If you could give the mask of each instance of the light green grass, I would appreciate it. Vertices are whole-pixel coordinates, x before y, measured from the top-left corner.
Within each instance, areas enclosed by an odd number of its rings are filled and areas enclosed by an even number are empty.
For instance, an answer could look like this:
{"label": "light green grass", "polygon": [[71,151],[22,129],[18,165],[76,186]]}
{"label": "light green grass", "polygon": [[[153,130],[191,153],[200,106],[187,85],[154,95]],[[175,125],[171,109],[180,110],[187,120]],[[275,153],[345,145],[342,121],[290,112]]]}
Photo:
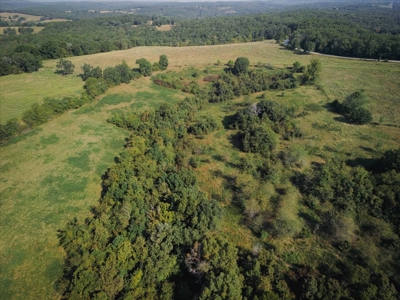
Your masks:
{"label": "light green grass", "polygon": [[54,74],[55,66],[53,67],[45,67],[36,72],[4,76],[0,77],[0,123],[4,125],[8,119],[15,118],[20,119],[24,111],[26,111],[30,107],[32,103],[38,102],[41,103],[45,97],[60,97],[74,95],[79,95],[82,91],[84,83],[79,77],[73,75],[65,76]]}

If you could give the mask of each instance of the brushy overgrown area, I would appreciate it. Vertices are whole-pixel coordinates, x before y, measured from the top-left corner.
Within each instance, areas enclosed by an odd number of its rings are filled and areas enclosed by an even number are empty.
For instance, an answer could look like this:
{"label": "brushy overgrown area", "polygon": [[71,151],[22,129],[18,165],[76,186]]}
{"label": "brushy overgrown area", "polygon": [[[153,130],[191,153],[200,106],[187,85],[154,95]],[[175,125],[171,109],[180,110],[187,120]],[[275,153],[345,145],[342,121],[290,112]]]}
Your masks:
{"label": "brushy overgrown area", "polygon": [[[199,189],[223,207],[224,219],[215,234],[228,240],[234,245],[255,253],[264,242],[274,248],[276,257],[288,265],[301,265],[317,268],[316,259],[327,262],[325,267],[339,273],[336,257],[341,250],[351,257],[350,248],[326,248],[325,239],[315,225],[322,223],[314,209],[302,203],[301,197],[291,179],[292,172],[306,172],[317,164],[323,164],[332,158],[342,160],[353,166],[370,166],[387,151],[400,146],[400,64],[377,62],[352,61],[321,56],[321,79],[316,85],[284,90],[272,90],[238,97],[228,102],[208,104],[198,112],[193,124],[209,118],[216,120],[218,126],[210,133],[201,134],[192,139],[192,154],[185,158],[195,174]],[[156,110],[162,103],[177,104],[186,96],[183,92],[156,85],[148,78],[140,79],[111,89],[103,97],[76,110],[71,111],[9,141],[1,147],[1,179],[0,184],[2,219],[0,298],[11,299],[56,299],[60,297],[56,285],[63,271],[65,252],[59,244],[58,230],[64,230],[66,223],[76,217],[81,222],[91,215],[91,208],[97,204],[101,193],[102,175],[113,165],[130,133],[106,122],[114,113]],[[48,89],[54,97],[73,95],[82,90],[79,67],[85,63],[104,68],[115,65],[124,60],[133,68],[135,59],[142,57],[155,62],[161,54],[167,55],[170,62],[168,70],[185,79],[190,77],[201,86],[206,84],[202,78],[221,72],[227,62],[241,56],[248,57],[252,65],[264,65],[271,69],[289,68],[296,60],[306,66],[314,56],[293,54],[273,42],[180,48],[158,47],[140,47],[122,51],[70,58],[76,67],[75,74],[62,78],[53,73],[57,61],[46,61],[44,70],[34,73],[0,77],[2,120],[18,116],[33,102],[42,100],[41,91]],[[252,105],[263,100],[271,100],[294,109],[296,116],[293,122],[302,132],[302,137],[281,140],[275,151],[279,162],[272,182],[261,182],[255,179],[252,168],[257,165],[257,155],[243,152],[238,129],[231,126],[238,110]],[[336,229],[337,241],[354,244],[361,257],[367,257],[369,265],[390,264],[391,257],[383,259],[386,252],[380,250],[376,236],[358,242],[360,226],[349,216],[341,221],[343,232],[341,236]],[[351,124],[334,112],[330,104],[337,98],[341,102],[350,94],[361,89],[366,98],[366,105],[372,113],[373,121],[366,125]],[[291,224],[292,231],[272,234],[257,218],[260,212],[271,212],[271,219],[276,220],[278,215]],[[393,232],[385,224],[376,225],[388,241],[393,238]],[[312,203],[324,212],[329,211],[328,204]],[[365,226],[379,222],[366,216]],[[30,84],[22,84],[29,76]],[[312,231],[304,224],[313,224]]]}

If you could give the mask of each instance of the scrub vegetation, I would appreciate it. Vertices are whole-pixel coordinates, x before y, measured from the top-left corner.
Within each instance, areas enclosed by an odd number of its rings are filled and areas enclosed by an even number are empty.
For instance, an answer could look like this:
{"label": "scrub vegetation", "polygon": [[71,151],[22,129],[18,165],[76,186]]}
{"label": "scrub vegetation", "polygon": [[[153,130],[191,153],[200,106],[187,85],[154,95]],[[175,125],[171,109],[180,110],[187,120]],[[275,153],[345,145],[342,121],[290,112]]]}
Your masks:
{"label": "scrub vegetation", "polygon": [[[350,60],[306,54],[279,44],[274,40],[188,47],[146,46],[117,51],[42,60],[38,72],[1,76],[1,133],[0,194],[2,240],[0,244],[0,298],[9,299],[378,299],[398,299],[400,291],[400,217],[399,213],[400,177],[400,64],[377,61]],[[311,28],[308,35],[298,28],[297,33],[303,32],[299,46],[310,52],[314,42]],[[371,13],[365,7],[351,20],[358,24]],[[248,16],[204,21],[205,28],[213,22],[227,23]],[[112,18],[84,19],[102,26]],[[172,34],[179,25],[154,34]],[[116,29],[136,18],[126,15],[126,23],[112,25]],[[223,34],[217,34],[218,43],[229,41]],[[282,26],[282,38],[300,36],[288,34]],[[11,50],[14,37],[6,37]],[[44,43],[50,52],[54,44]],[[319,12],[328,19],[331,13]],[[168,17],[156,17],[156,23]],[[152,31],[152,24],[143,29]],[[115,21],[124,19],[115,15]]]}

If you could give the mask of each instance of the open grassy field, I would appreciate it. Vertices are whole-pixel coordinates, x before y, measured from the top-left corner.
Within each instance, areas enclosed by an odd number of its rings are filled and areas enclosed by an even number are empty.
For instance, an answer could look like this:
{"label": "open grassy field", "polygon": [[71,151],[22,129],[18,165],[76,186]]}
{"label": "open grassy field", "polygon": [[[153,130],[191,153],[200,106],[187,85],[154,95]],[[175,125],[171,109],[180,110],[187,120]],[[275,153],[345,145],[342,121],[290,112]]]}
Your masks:
{"label": "open grassy field", "polygon": [[[112,88],[98,101],[67,113],[0,147],[0,202],[1,216],[0,225],[2,236],[0,243],[0,299],[59,299],[54,285],[62,270],[63,250],[58,246],[57,231],[74,217],[83,219],[90,214],[89,209],[100,197],[101,176],[111,164],[123,147],[124,138],[130,134],[105,122],[114,110],[137,109],[156,106],[163,101],[174,102],[186,96],[181,92],[154,85],[149,78],[142,78],[129,84]],[[315,104],[319,107],[296,119],[304,134],[304,138],[298,142],[306,149],[307,157],[305,163],[317,160],[322,151],[326,156],[337,155],[350,159],[375,157],[383,151],[400,145],[400,64],[352,61],[318,56],[322,63],[323,69],[319,90],[315,87],[302,87],[284,92],[270,91],[266,93],[268,99],[279,101],[302,110],[308,105]],[[194,66],[202,75],[205,69],[223,69],[224,65],[214,66],[219,59],[223,64],[240,56],[249,57],[251,64],[268,63],[275,67],[287,67],[297,60],[305,66],[314,56],[298,55],[282,49],[273,41],[244,44],[179,48],[161,47],[140,47],[122,51],[69,58],[75,65],[75,75],[64,77],[54,74],[56,60],[44,62],[44,68],[34,73],[0,77],[0,103],[1,123],[11,117],[18,117],[33,101],[39,101],[46,96],[63,96],[80,93],[83,83],[79,77],[80,66],[86,63],[104,68],[118,64],[124,59],[132,68],[136,59],[143,57],[154,63],[162,53],[167,55],[170,64],[169,69],[179,71]],[[228,205],[232,196],[223,187],[230,184],[229,179],[238,176],[236,169],[228,164],[238,162],[240,155],[230,138],[233,132],[222,125],[220,129],[204,139],[197,140],[198,145],[208,149],[198,169],[200,184],[205,191]],[[327,109],[326,104],[337,98],[341,100],[347,95],[359,89],[363,89],[369,101],[367,106],[372,110],[375,124],[359,126],[347,124]],[[239,226],[228,226],[241,223],[240,216],[233,210],[227,213],[223,226],[224,234],[242,246],[249,247],[253,242],[249,230]],[[219,104],[217,108],[211,107],[201,113],[205,116],[210,115],[222,120],[235,112],[225,104]],[[259,101],[261,93],[243,97],[234,101],[250,103]],[[282,141],[282,149],[287,145]]]}
{"label": "open grassy field", "polygon": [[22,114],[26,110],[35,102],[40,102],[46,97],[61,97],[71,95],[78,95],[82,90],[84,84],[80,77],[74,76],[68,76],[64,77],[54,74],[55,69],[55,64],[50,66],[46,66],[37,72],[14,75],[2,76],[0,79],[0,121],[3,125],[9,118],[21,118]]}

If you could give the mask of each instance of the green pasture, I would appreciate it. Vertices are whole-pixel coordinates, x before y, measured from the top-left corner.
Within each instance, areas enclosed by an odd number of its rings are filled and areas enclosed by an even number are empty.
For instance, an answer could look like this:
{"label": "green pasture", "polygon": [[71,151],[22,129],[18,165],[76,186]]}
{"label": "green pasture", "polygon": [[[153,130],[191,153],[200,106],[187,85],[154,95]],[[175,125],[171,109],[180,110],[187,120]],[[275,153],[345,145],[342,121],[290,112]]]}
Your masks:
{"label": "green pasture", "polygon": [[25,111],[35,102],[42,102],[45,97],[60,97],[75,95],[79,95],[81,92],[84,84],[81,78],[73,75],[65,76],[54,74],[55,69],[55,65],[53,66],[46,66],[42,68],[37,72],[4,76],[0,77],[0,123],[4,125],[8,119],[15,118],[20,119],[24,111]]}

